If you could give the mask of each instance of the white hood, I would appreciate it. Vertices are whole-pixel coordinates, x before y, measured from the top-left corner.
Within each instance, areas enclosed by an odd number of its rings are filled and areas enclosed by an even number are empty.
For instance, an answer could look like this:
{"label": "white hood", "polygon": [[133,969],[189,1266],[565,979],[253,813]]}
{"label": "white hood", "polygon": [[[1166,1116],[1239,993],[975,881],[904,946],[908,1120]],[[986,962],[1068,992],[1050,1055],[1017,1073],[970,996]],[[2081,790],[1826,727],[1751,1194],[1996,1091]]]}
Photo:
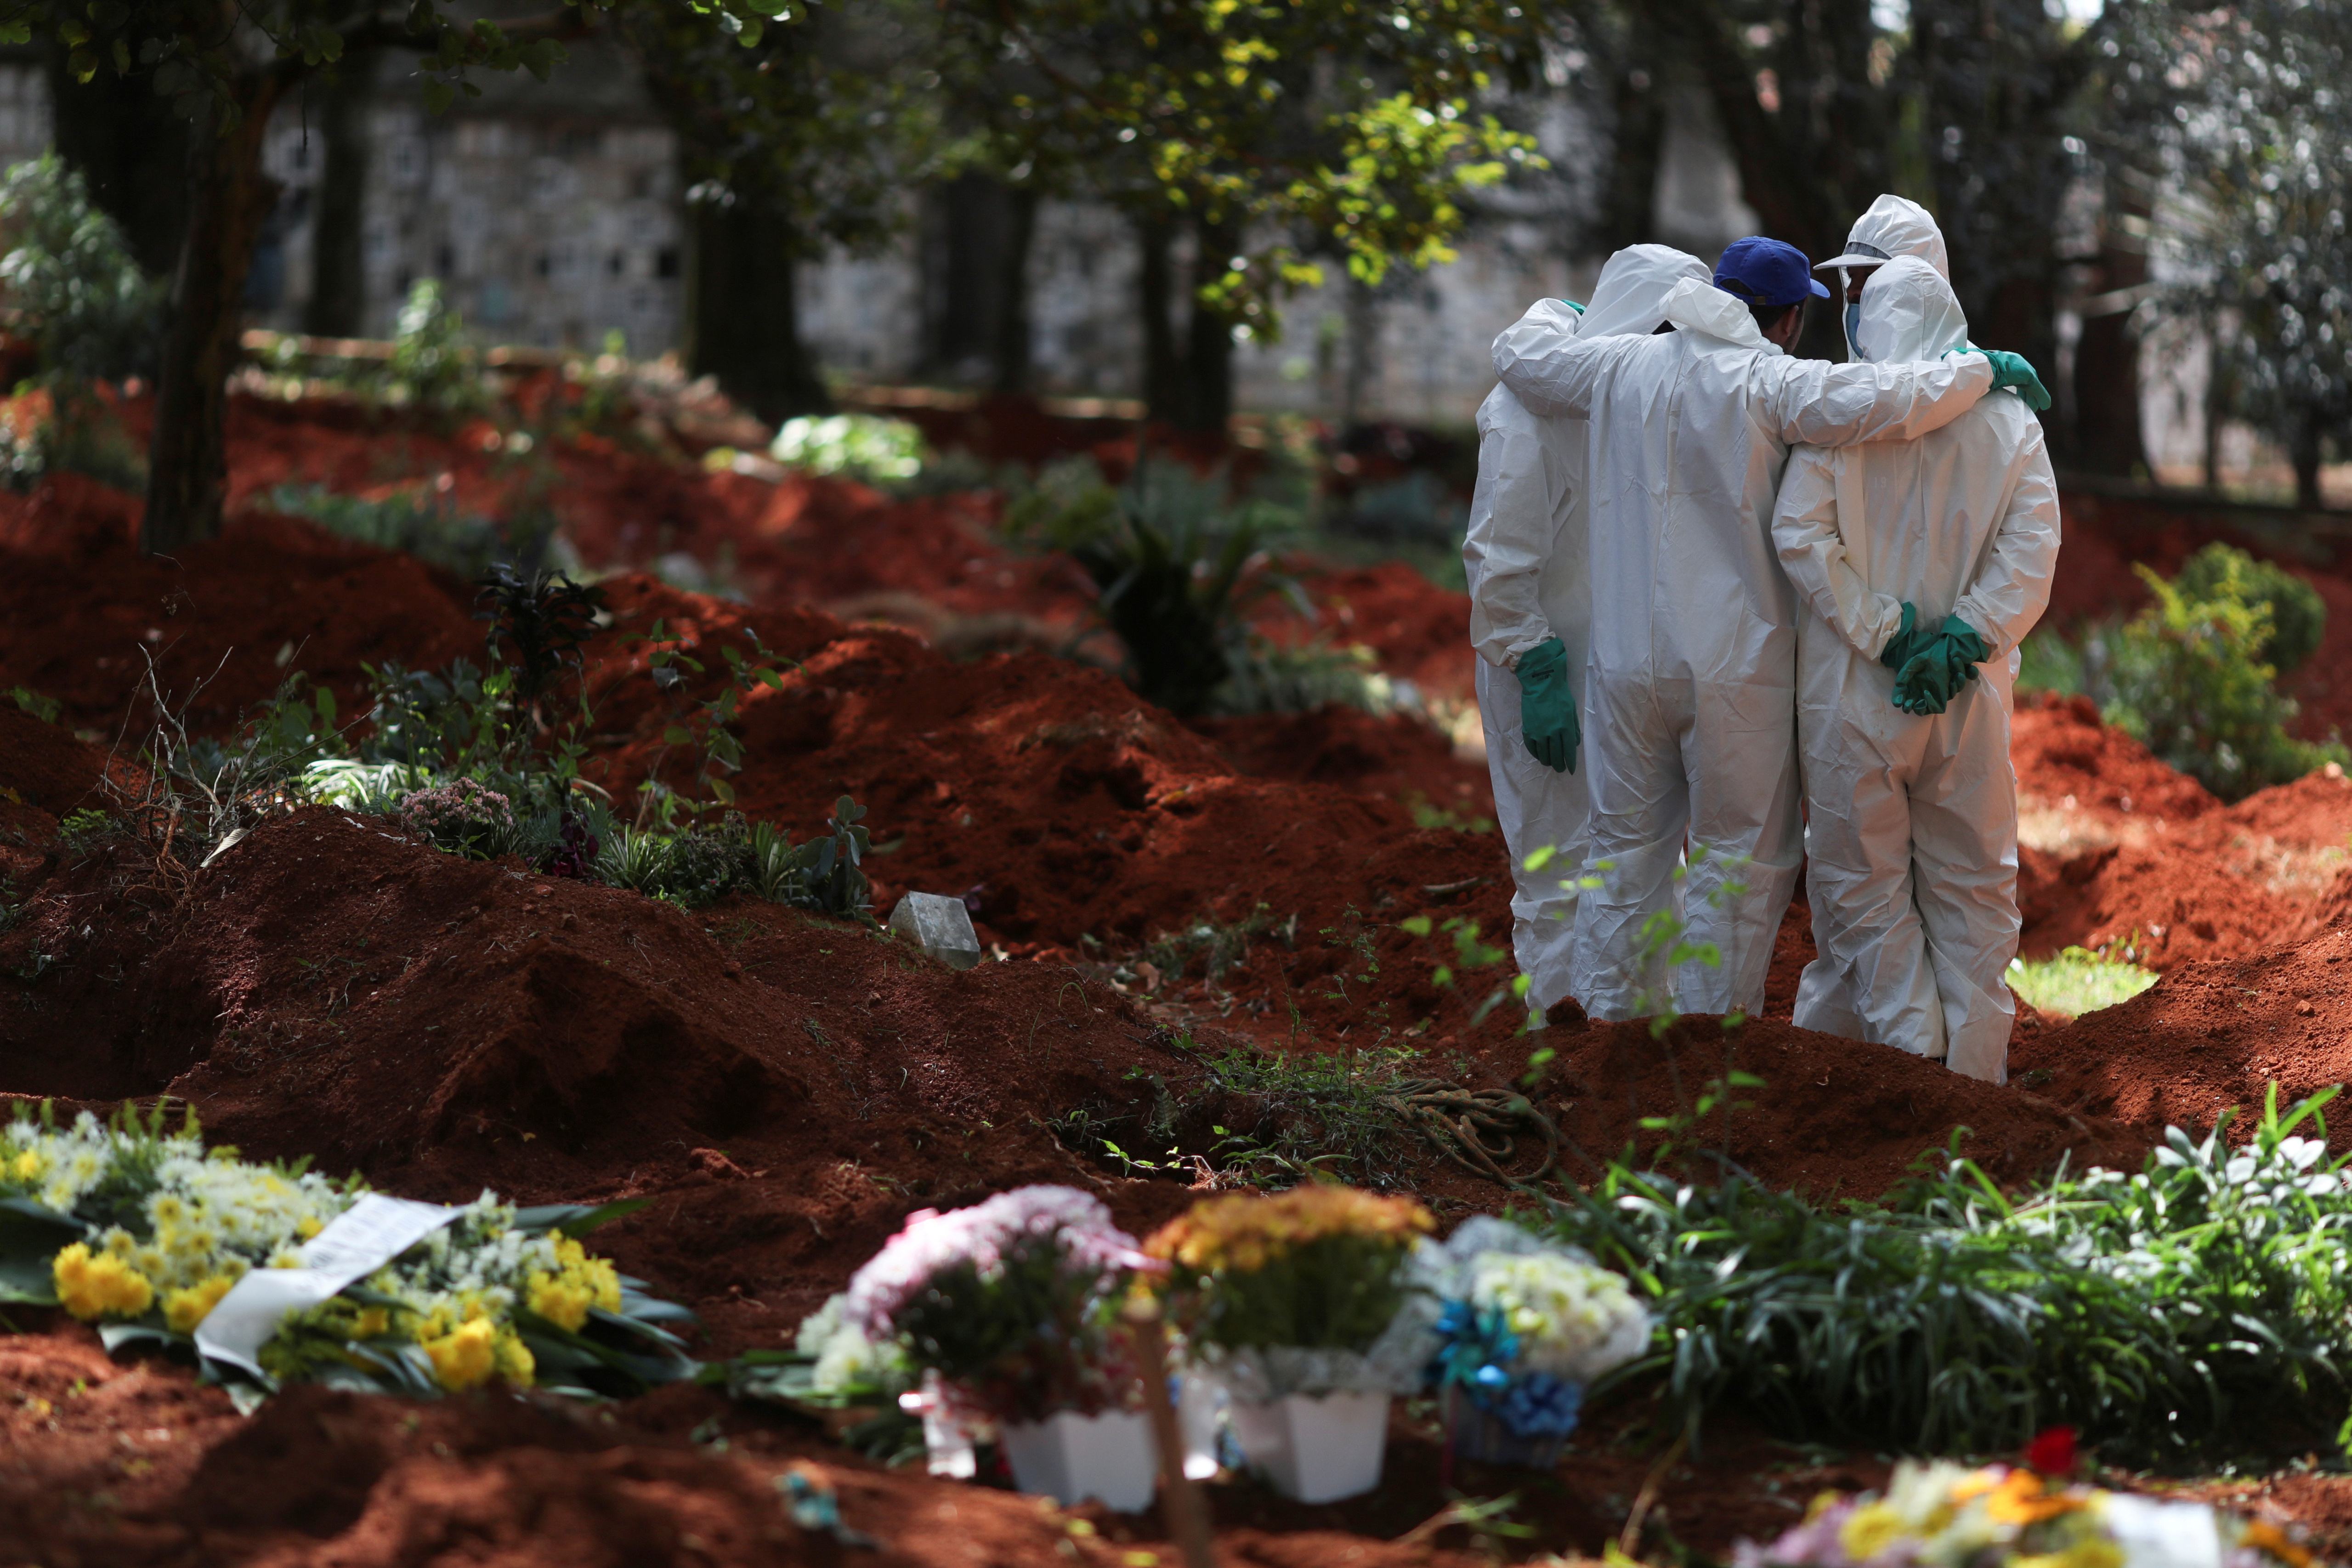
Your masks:
{"label": "white hood", "polygon": [[[1878,197],[1850,230],[1846,252],[1866,265],[1872,251],[1884,257],[1917,256],[1948,281],[1949,268],[1946,243],[1933,215],[1917,203],[1888,193]],[[1857,252],[1857,246],[1869,246],[1869,252]]]}
{"label": "white hood", "polygon": [[1669,292],[1683,279],[1708,280],[1708,268],[1697,257],[1663,245],[1643,244],[1621,249],[1609,257],[1596,282],[1593,298],[1583,317],[1577,334],[1584,337],[1653,333],[1665,318],[1664,302]]}
{"label": "white hood", "polygon": [[1699,333],[1741,347],[1780,355],[1785,351],[1764,338],[1748,304],[1715,286],[1707,277],[1681,280],[1666,297],[1664,308],[1665,319],[1683,330]]}
{"label": "white hood", "polygon": [[1860,299],[1854,347],[1860,360],[1879,363],[1934,361],[1968,341],[1969,323],[1949,283],[1927,261],[1916,256],[1902,256],[1876,268],[1864,285]]}

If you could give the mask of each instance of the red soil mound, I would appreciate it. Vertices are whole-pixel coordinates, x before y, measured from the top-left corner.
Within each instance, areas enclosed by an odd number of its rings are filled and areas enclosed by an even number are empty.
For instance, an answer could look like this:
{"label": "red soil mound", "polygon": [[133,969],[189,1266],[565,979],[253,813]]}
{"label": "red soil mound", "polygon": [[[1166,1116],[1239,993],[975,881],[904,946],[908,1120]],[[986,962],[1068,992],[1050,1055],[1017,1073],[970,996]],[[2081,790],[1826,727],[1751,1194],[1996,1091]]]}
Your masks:
{"label": "red soil mound", "polygon": [[[2172,967],[2147,992],[2013,1048],[2011,1071],[2039,1083],[2039,1092],[2089,1115],[2106,1116],[2152,1135],[2166,1124],[2207,1127],[2226,1106],[2258,1109],[2268,1086],[2276,1083],[2283,1104],[2328,1086],[2352,1082],[2352,999],[2347,999],[2347,959],[2352,959],[2352,923],[2342,915],[2352,904],[2352,878],[2339,884],[2331,913],[2338,924],[2298,946],[2255,956],[2191,961]],[[2337,1115],[2329,1140],[2339,1152],[2352,1145],[2352,1123]]]}
{"label": "red soil mound", "polygon": [[1403,800],[1412,797],[1465,818],[1492,817],[1491,780],[1486,764],[1457,758],[1449,740],[1424,724],[1377,718],[1358,709],[1333,705],[1309,714],[1192,720],[1189,727],[1208,738],[1236,771],[1253,778],[1337,785],[1368,794]]}
{"label": "red soil mound", "polygon": [[447,574],[410,558],[335,539],[304,522],[258,515],[237,517],[220,539],[191,548],[176,559],[144,556],[132,542],[133,499],[64,475],[28,497],[0,497],[0,671],[62,704],[67,724],[112,734],[122,724],[152,656],[163,689],[175,706],[202,688],[185,710],[192,729],[222,731],[270,695],[289,670],[302,670],[349,705],[364,685],[361,664],[389,659],[436,669],[460,654],[480,659],[480,628],[470,620],[469,591]]}

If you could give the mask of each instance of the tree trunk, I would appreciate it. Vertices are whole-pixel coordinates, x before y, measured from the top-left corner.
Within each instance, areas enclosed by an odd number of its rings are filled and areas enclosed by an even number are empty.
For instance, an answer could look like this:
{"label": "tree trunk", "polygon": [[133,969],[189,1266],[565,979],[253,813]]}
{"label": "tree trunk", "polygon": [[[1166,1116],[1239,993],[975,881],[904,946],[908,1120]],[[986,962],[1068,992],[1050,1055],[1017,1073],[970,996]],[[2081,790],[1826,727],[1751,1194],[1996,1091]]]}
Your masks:
{"label": "tree trunk", "polygon": [[998,308],[994,348],[995,381],[992,390],[1001,394],[1018,394],[1029,391],[1031,361],[1031,317],[1027,267],[1034,239],[1039,197],[1033,187],[1020,186],[1009,192],[1008,225],[998,269]]}
{"label": "tree trunk", "polygon": [[135,260],[152,276],[169,276],[176,267],[188,220],[190,128],[168,99],[154,93],[149,70],[121,78],[104,68],[87,83],[78,82],[66,67],[67,49],[53,44],[45,63],[53,111],[53,142],[61,159],[82,173],[95,204],[120,225]]}
{"label": "tree trunk", "polygon": [[1626,66],[1616,74],[1612,90],[1613,131],[1601,214],[1592,247],[1604,254],[1655,238],[1655,202],[1660,160],[1667,124],[1661,63],[1649,38],[1650,28],[1641,7],[1632,7],[1629,20],[1635,32]]}
{"label": "tree trunk", "polygon": [[364,335],[363,224],[368,175],[366,128],[377,57],[371,51],[345,58],[334,86],[324,94],[319,130],[325,150],[313,228],[311,287],[303,319],[303,330],[319,337],[354,338]]}
{"label": "tree trunk", "polygon": [[770,423],[831,409],[833,402],[798,327],[796,280],[799,238],[789,218],[776,205],[760,199],[755,182],[734,184],[730,200],[698,204],[692,208],[694,251],[687,312],[688,360],[694,373],[715,375],[728,394]]}
{"label": "tree trunk", "polygon": [[1203,219],[1197,222],[1192,294],[1189,302],[1185,365],[1186,395],[1181,425],[1189,431],[1223,435],[1227,430],[1233,402],[1233,324],[1200,298],[1199,288],[1212,278],[1223,276],[1226,258],[1234,255],[1241,241],[1237,225]]}
{"label": "tree trunk", "polygon": [[2096,292],[2108,297],[2099,315],[2085,314],[2074,360],[2073,465],[2090,473],[2129,477],[2147,471],[2139,397],[2138,343],[2127,294],[2148,278],[2147,242],[2133,232],[2132,218],[2147,219],[2148,207],[2127,179],[2112,175],[2105,183],[2106,209],[2100,228]]}
{"label": "tree trunk", "polygon": [[191,217],[174,277],[158,386],[142,544],[152,553],[166,553],[215,536],[220,528],[226,488],[226,382],[239,352],[243,296],[257,236],[275,201],[272,184],[262,172],[261,147],[270,115],[286,84],[276,72],[267,70],[234,79],[237,122],[223,131],[212,116],[192,130],[187,183]]}
{"label": "tree trunk", "polygon": [[2317,411],[2306,409],[2302,414],[2290,444],[2290,457],[2294,477],[2297,507],[2304,511],[2319,511],[2324,505],[2321,487],[2322,425]]}
{"label": "tree trunk", "polygon": [[923,363],[926,371],[954,381],[986,384],[998,393],[1025,391],[1029,360],[1026,268],[1036,205],[1035,193],[987,175],[966,174],[926,193],[922,256],[925,314]]}
{"label": "tree trunk", "polygon": [[1139,299],[1144,336],[1143,399],[1148,421],[1181,423],[1187,404],[1183,362],[1178,357],[1172,311],[1175,297],[1172,256],[1172,225],[1161,215],[1154,214],[1138,220],[1138,237],[1141,253],[1139,277]]}

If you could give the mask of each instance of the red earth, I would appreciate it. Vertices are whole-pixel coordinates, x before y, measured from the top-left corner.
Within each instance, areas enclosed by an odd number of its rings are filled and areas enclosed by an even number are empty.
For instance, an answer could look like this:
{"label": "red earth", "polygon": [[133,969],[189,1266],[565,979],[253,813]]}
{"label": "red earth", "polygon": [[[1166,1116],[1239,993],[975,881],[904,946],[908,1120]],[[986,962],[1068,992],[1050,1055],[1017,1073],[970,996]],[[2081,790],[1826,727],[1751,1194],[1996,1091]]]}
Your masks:
{"label": "red earth", "polygon": [[[1983,1086],[1899,1052],[1795,1030],[1787,1010],[1811,946],[1801,904],[1784,925],[1765,1016],[1731,1033],[1692,1019],[1663,1048],[1641,1028],[1561,1020],[1533,1040],[1507,1005],[1475,1017],[1508,965],[1465,966],[1446,921],[1506,933],[1508,876],[1480,765],[1421,720],[1345,711],[1180,724],[1097,667],[1045,652],[1085,626],[1092,592],[1067,561],[1008,549],[985,497],[895,502],[846,483],[721,475],[589,441],[555,450],[555,503],[581,555],[604,566],[617,632],[663,631],[712,666],[749,632],[793,664],[742,704],[740,808],[808,836],[845,792],[869,808],[877,909],[909,889],[966,894],[992,961],[959,974],[866,930],[735,896],[702,911],[434,852],[373,820],[313,806],[274,820],[200,870],[127,839],[59,838],[58,821],[135,783],[147,668],[194,728],[220,732],[298,669],[356,710],[369,665],[481,657],[469,588],[446,572],[247,507],[222,538],[163,562],[133,549],[134,501],[72,478],[0,500],[0,675],[63,705],[54,726],[0,699],[0,1092],[92,1103],[170,1092],[251,1156],[300,1155],[421,1198],[653,1199],[599,1237],[623,1265],[702,1314],[709,1356],[777,1343],[917,1207],[957,1204],[1023,1181],[1086,1186],[1141,1229],[1192,1200],[1183,1178],[1127,1174],[1099,1137],[1159,1124],[1190,1154],[1268,1109],[1216,1087],[1204,1063],[1218,1051],[1416,1048],[1430,1076],[1504,1090],[1540,1043],[1557,1053],[1533,1098],[1558,1127],[1572,1180],[1734,1066],[1763,1078],[1753,1105],[1700,1134],[1766,1180],[1818,1195],[1874,1196],[1958,1127],[1997,1177],[2024,1181],[2060,1159],[2135,1162],[2171,1123],[2341,1081],[2350,1065],[2351,783],[2318,775],[2226,808],[2077,705],[2024,706],[2017,726],[2027,952],[2127,945],[2165,977],[2135,1002],[2070,1023],[2022,1014],[2010,1088]],[[874,1469],[797,1418],[681,1389],[589,1415],[551,1400],[454,1400],[425,1408],[302,1391],[247,1421],[166,1364],[116,1364],[62,1319],[0,1342],[0,1533],[64,1563],[833,1562],[838,1550],[789,1522],[773,1478],[812,1465],[892,1563],[1173,1562],[1155,1524]],[[1381,1496],[1313,1511],[1220,1488],[1220,1559],[1235,1564],[1472,1561],[1462,1527],[1410,1533],[1443,1510],[1426,1420],[1401,1411]],[[502,504],[487,427],[446,437],[240,399],[232,456],[241,502],[292,478],[355,486],[445,472],[466,506]],[[1318,629],[1442,700],[1467,693],[1462,600],[1390,566],[1310,574]],[[1711,1552],[1781,1523],[1780,1490],[1873,1480],[1728,1428],[1661,1492],[1675,1536]],[[657,691],[643,641],[591,644],[592,780],[625,802],[646,777],[691,782],[665,731],[718,677]],[[1557,1475],[1517,1485],[1545,1546],[1589,1555],[1615,1535],[1650,1462],[1603,1410]],[[1511,1192],[1416,1142],[1394,1155],[1404,1178],[1449,1218],[1505,1203]],[[675,549],[711,559],[725,545],[747,602],[688,594],[633,569]],[[2352,1544],[2342,1483],[2311,1477],[2273,1503]],[[2099,566],[2137,538],[2105,514],[2073,517],[2065,566]],[[2352,668],[2343,613],[2313,667]]]}

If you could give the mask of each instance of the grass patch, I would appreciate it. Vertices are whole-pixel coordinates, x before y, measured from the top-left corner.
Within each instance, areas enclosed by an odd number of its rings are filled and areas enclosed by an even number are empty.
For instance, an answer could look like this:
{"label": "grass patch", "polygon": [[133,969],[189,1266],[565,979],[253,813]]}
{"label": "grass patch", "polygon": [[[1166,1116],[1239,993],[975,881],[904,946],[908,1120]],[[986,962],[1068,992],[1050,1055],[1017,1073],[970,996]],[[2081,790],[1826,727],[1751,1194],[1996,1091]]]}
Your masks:
{"label": "grass patch", "polygon": [[2054,1017],[2074,1018],[2116,1005],[2151,988],[2159,977],[2157,972],[2078,946],[2068,946],[2056,958],[2036,961],[2013,959],[2007,977],[2013,990],[2042,1013]]}

